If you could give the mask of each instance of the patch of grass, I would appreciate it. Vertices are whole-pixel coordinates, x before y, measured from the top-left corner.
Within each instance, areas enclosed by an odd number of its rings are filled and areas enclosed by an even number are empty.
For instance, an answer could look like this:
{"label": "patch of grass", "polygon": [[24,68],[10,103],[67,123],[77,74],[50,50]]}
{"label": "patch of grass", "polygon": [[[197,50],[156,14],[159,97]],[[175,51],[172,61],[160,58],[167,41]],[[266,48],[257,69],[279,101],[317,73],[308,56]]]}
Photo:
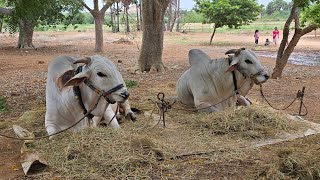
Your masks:
{"label": "patch of grass", "polygon": [[124,80],[127,87],[129,88],[133,88],[138,86],[138,83],[136,81],[132,80]]}
{"label": "patch of grass", "polygon": [[1,112],[5,112],[9,111],[9,108],[4,97],[0,96],[0,114]]}

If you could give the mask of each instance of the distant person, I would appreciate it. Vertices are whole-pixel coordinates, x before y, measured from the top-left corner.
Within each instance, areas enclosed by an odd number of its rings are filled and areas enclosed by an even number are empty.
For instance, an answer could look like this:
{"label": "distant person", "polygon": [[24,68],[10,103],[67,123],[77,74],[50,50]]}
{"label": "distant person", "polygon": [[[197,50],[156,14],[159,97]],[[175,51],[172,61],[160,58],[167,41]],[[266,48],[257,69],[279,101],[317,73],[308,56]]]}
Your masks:
{"label": "distant person", "polygon": [[259,36],[259,30],[255,30],[254,36],[255,40],[255,44],[258,44]]}
{"label": "distant person", "polygon": [[278,27],[275,27],[273,33],[273,41],[275,44],[276,46],[277,44],[277,43],[279,40],[279,32],[277,28]]}
{"label": "distant person", "polygon": [[265,42],[265,46],[269,46],[270,44],[270,42],[268,38],[267,38]]}

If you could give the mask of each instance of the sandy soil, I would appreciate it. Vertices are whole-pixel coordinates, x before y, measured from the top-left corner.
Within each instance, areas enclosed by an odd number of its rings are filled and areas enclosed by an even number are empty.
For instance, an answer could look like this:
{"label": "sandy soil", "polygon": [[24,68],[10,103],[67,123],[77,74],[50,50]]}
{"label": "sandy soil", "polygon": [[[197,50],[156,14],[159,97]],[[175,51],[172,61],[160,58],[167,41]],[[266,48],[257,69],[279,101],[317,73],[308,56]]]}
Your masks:
{"label": "sandy soil", "polygon": [[[82,57],[96,54],[94,51],[94,32],[37,32],[34,36],[34,43],[37,47],[37,50],[31,49],[14,49],[18,37],[13,37],[7,34],[0,34],[0,69],[1,73],[0,80],[0,95],[5,97],[10,107],[11,111],[0,114],[0,124],[7,122],[13,123],[23,112],[45,105],[45,88],[47,65],[54,57],[61,55],[69,55],[75,57]],[[187,55],[189,50],[193,48],[198,48],[204,50],[210,57],[215,58],[225,57],[224,52],[233,48],[247,47],[259,51],[275,52],[278,47],[273,45],[266,47],[261,45],[255,46],[253,35],[245,34],[234,35],[232,34],[216,34],[213,45],[209,47],[208,42],[210,34],[204,33],[190,33],[186,34],[178,33],[165,33],[165,41],[163,55],[163,61],[171,69],[165,73],[155,74],[148,74],[144,73],[132,74],[129,69],[134,66],[139,54],[139,49],[141,38],[141,33],[131,33],[129,36],[125,34],[114,34],[106,32],[104,35],[104,52],[99,54],[104,55],[114,62],[118,67],[125,79],[135,80],[139,83],[139,87],[132,89],[130,100],[134,105],[134,101],[141,99],[146,96],[155,97],[157,92],[164,91],[168,96],[176,94],[171,90],[167,92],[162,89],[168,86],[175,86],[175,82],[179,77],[188,67],[188,60]],[[320,104],[319,100],[320,96],[320,67],[297,66],[297,65],[288,64],[284,71],[283,78],[275,80],[271,79],[264,86],[265,94],[270,101],[277,107],[283,107],[292,101],[295,97],[298,90],[305,86],[305,103],[308,109],[308,114],[305,119],[320,123],[320,115],[318,111]],[[2,138],[0,138],[0,179],[22,179],[24,176],[19,162],[20,156],[20,142]],[[302,38],[295,49],[296,52],[309,53],[318,52],[320,45],[320,37],[315,37],[313,33]],[[275,64],[275,59],[260,57],[261,62],[271,74]],[[248,97],[254,101],[262,101],[257,85],[251,91]],[[298,113],[299,103],[295,103],[293,106],[285,111],[291,114]],[[230,167],[227,163],[225,166],[235,173],[241,173],[243,168],[238,169],[234,166]],[[128,38],[134,43],[114,43],[121,38]],[[2,129],[1,133],[11,133],[10,126]],[[262,40],[269,37],[265,35],[261,37]]]}

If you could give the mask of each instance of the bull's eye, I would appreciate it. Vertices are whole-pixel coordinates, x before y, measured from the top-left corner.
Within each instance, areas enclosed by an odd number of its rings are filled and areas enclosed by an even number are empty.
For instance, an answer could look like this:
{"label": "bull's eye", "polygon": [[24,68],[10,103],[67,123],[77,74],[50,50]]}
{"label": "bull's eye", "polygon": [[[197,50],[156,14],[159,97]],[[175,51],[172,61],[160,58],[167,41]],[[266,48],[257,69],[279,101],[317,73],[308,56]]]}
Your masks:
{"label": "bull's eye", "polygon": [[247,59],[244,61],[248,64],[253,64],[253,62]]}
{"label": "bull's eye", "polygon": [[96,74],[100,77],[106,77],[106,75],[101,72],[99,72]]}

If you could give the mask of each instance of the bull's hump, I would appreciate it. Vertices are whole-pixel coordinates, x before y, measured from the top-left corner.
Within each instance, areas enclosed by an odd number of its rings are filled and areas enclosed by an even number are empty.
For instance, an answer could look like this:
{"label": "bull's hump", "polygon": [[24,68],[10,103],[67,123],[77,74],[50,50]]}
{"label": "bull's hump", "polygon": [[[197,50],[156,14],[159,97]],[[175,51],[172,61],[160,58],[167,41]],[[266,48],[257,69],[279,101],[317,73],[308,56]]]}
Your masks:
{"label": "bull's hump", "polygon": [[201,62],[201,63],[210,60],[210,57],[205,53],[201,50],[199,49],[191,49],[189,52],[189,62],[191,66],[195,65]]}

